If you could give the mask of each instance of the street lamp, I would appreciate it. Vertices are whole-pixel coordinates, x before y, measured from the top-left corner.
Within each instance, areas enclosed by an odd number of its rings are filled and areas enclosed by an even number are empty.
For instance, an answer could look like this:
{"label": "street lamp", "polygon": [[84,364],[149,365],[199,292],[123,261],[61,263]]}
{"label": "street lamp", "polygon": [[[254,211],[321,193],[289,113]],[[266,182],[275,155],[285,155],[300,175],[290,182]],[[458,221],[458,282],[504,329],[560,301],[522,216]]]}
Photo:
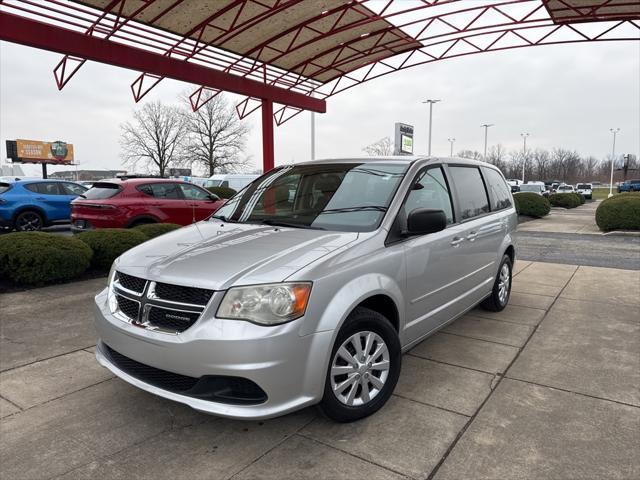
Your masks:
{"label": "street lamp", "polygon": [[484,127],[485,131],[484,144],[484,153],[483,160],[486,161],[487,151],[487,146],[488,128],[495,125],[493,124],[484,124],[480,126],[483,127]]}
{"label": "street lamp", "polygon": [[615,152],[616,137],[618,132],[620,132],[620,128],[613,129],[613,128],[609,130],[613,133],[613,141],[612,152],[611,163],[610,186],[610,191],[608,195],[608,198],[612,197],[613,195],[612,191],[613,183],[614,168]]}
{"label": "street lamp", "polygon": [[454,138],[449,138],[447,139],[450,144],[450,157],[453,157],[454,144],[456,139]]}
{"label": "street lamp", "polygon": [[422,102],[423,104],[428,103],[429,105],[429,119],[428,142],[428,156],[431,156],[431,148],[432,126],[432,114],[433,104],[442,101],[438,99],[428,99]]}
{"label": "street lamp", "polygon": [[524,183],[525,179],[525,173],[526,153],[526,145],[527,137],[531,134],[527,133],[522,133],[520,134],[523,139],[523,156],[522,177],[522,183]]}

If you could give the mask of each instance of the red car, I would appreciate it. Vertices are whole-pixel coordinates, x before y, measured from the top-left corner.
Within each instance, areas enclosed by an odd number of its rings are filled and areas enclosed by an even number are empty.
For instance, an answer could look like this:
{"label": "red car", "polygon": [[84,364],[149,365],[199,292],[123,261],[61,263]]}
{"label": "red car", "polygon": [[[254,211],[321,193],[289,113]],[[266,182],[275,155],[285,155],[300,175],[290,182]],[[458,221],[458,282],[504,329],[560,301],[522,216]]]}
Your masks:
{"label": "red car", "polygon": [[71,228],[74,233],[99,228],[127,228],[146,223],[171,223],[186,225],[205,219],[226,202],[202,188],[187,182],[165,179],[137,178],[125,180],[112,180],[96,182],[88,191],[71,203]]}

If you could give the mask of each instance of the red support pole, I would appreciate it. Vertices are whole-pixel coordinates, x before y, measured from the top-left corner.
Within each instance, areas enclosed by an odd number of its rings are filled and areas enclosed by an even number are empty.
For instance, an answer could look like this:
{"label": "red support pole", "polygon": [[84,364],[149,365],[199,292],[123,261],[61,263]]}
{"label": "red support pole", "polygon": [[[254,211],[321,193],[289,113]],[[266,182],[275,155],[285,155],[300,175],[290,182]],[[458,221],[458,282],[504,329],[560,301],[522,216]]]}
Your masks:
{"label": "red support pole", "polygon": [[263,150],[263,174],[274,168],[274,137],[273,114],[273,102],[268,99],[262,99],[262,128]]}

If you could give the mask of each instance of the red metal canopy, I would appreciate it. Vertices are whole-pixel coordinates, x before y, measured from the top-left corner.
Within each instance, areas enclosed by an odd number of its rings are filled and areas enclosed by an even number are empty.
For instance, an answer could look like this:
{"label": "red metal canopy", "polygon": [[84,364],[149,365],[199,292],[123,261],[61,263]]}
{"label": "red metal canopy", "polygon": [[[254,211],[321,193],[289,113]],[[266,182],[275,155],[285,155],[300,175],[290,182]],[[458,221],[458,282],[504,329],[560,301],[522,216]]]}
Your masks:
{"label": "red metal canopy", "polygon": [[[246,96],[237,107],[240,117],[247,116],[262,105],[264,161],[265,171],[273,167],[272,115],[278,125],[304,110],[325,112],[325,99],[366,81],[413,66],[471,54],[532,46],[593,41],[640,40],[640,0],[371,0],[82,0],[5,0],[0,3],[0,39],[59,52],[65,55],[53,71],[60,90],[87,59],[143,72],[130,86],[137,102],[165,77],[186,81],[200,86],[191,95],[192,107],[197,110],[209,96],[202,92],[230,91]],[[273,113],[273,102],[281,106]]]}

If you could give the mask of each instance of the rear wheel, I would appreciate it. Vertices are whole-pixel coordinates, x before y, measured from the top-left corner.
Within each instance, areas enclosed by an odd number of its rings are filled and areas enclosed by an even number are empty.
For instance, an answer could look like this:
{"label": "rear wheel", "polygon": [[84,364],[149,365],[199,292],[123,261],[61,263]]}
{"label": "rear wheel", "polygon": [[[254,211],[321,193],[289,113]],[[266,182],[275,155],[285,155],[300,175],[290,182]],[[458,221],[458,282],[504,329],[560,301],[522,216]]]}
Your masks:
{"label": "rear wheel", "polygon": [[142,225],[157,223],[153,220],[148,218],[144,218],[142,219],[134,220],[134,221],[130,223],[128,228],[133,228]]}
{"label": "rear wheel", "polygon": [[373,414],[385,404],[395,388],[401,368],[401,349],[398,335],[387,318],[372,310],[359,306],[350,315],[338,334],[333,349],[325,383],[324,396],[319,408],[330,418],[339,422],[350,422]]}
{"label": "rear wheel", "polygon": [[42,215],[34,211],[28,210],[19,213],[16,217],[14,223],[14,227],[16,231],[37,231],[41,230],[44,225],[44,221]]}
{"label": "rear wheel", "polygon": [[507,306],[510,295],[512,280],[512,263],[510,257],[504,254],[494,284],[491,295],[482,302],[481,306],[487,310],[492,311],[501,311]]}

